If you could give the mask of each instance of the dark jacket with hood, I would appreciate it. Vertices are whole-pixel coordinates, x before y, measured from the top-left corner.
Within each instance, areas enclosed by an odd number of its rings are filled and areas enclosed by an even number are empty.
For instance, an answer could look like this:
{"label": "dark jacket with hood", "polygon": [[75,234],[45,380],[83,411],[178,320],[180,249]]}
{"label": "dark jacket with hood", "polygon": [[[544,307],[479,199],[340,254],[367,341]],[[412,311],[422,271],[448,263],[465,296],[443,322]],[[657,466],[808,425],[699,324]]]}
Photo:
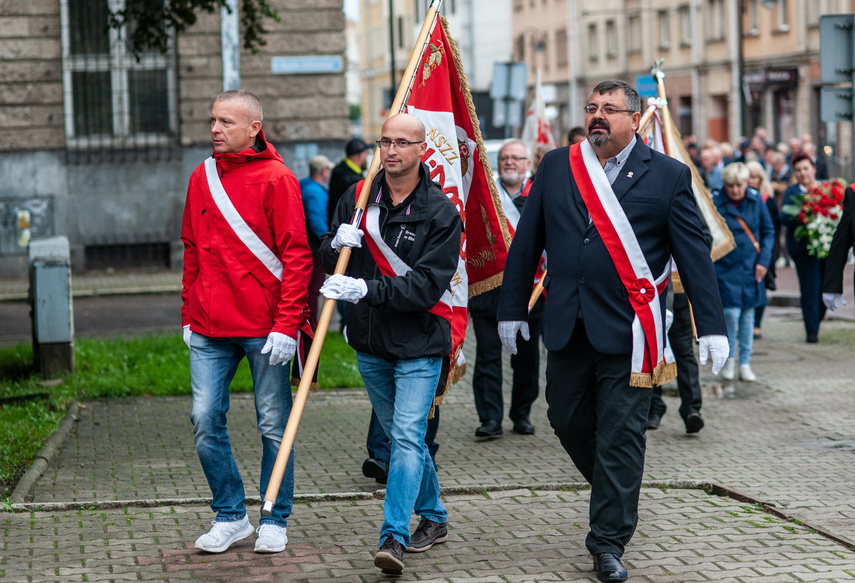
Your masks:
{"label": "dark jacket with hood", "polygon": [[[353,248],[346,275],[365,280],[368,290],[366,296],[347,308],[347,341],[354,349],[390,361],[429,357],[447,357],[452,351],[451,327],[447,320],[429,311],[449,288],[457,269],[461,242],[462,221],[455,207],[438,186],[430,180],[428,168],[422,163],[420,170],[420,181],[412,193],[399,205],[393,206],[385,184],[385,172],[381,170],[372,183],[369,206],[380,206],[380,230],[386,243],[412,270],[405,275],[394,277],[383,275],[364,241],[361,248]],[[326,272],[333,274],[339,253],[331,247],[331,242],[340,224],[351,220],[356,204],[356,184],[340,198],[328,233],[322,238],[320,254]],[[382,196],[377,197],[382,186]]]}

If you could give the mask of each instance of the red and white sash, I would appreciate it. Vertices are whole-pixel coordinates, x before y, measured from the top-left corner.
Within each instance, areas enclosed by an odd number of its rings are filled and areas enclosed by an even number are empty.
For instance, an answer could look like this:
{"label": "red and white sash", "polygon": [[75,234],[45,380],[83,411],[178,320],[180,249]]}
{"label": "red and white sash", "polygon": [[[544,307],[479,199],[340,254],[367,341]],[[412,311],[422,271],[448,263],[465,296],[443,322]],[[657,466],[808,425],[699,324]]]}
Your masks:
{"label": "red and white sash", "polygon": [[[278,300],[283,272],[283,264],[273,251],[260,239],[239,213],[224,189],[218,173],[215,158],[210,156],[204,164],[209,193],[214,204],[211,214],[212,222],[231,250],[246,269]],[[313,332],[309,323],[309,309],[307,305],[301,312],[297,333],[297,349],[292,365],[292,385],[297,385],[302,377],[304,365],[313,337]],[[317,391],[317,367],[316,367],[311,388]]]}
{"label": "red and white sash", "polygon": [[613,261],[621,280],[628,292],[630,303],[635,313],[632,326],[631,386],[648,387],[666,382],[666,364],[665,354],[666,335],[659,297],[666,289],[671,269],[670,260],[661,275],[654,277],[632,228],[591,145],[586,140],[571,147],[569,157],[574,178],[591,218]]}
{"label": "red and white sash", "polygon": [[[378,192],[374,205],[369,203],[363,215],[360,226],[364,234],[364,239],[375,262],[378,266],[382,274],[391,277],[403,276],[412,270],[386,243],[382,236],[379,223],[380,207],[376,204],[382,196],[382,188]],[[452,297],[450,289],[446,289],[438,302],[428,311],[447,320],[451,325],[452,321]],[[357,197],[364,181],[360,181],[356,189]]]}

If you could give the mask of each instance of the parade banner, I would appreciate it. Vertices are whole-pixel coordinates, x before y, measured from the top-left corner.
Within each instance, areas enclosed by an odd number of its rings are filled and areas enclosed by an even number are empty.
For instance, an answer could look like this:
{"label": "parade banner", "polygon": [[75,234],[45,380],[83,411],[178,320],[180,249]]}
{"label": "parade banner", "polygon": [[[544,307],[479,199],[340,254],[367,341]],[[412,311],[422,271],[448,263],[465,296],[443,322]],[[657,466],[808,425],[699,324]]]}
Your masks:
{"label": "parade banner", "polygon": [[541,71],[538,67],[536,74],[535,92],[531,103],[527,111],[521,136],[521,140],[529,149],[532,156],[536,154],[537,148],[543,147],[550,151],[557,146],[552,133],[551,126],[546,116],[542,92]]}
{"label": "parade banner", "polygon": [[[452,282],[452,335],[454,350],[452,354],[448,385],[456,382],[465,371],[462,347],[467,325],[467,303],[469,298],[499,286],[511,237],[484,149],[478,121],[458,50],[448,33],[445,19],[439,18],[430,34],[428,45],[417,68],[410,95],[404,111],[417,117],[424,123],[427,133],[427,149],[422,159],[430,167],[430,175],[457,208],[464,223],[457,274]],[[440,405],[442,396],[435,402]]]}
{"label": "parade banner", "polygon": [[659,60],[650,70],[659,90],[659,97],[648,99],[648,108],[641,120],[639,132],[649,147],[680,161],[687,165],[691,170],[693,191],[698,209],[710,232],[712,238],[711,257],[714,262],[735,248],[735,241],[724,219],[717,210],[710,194],[682,141],[682,137],[677,130],[670,113],[664,87],[664,73],[662,69],[663,61]]}

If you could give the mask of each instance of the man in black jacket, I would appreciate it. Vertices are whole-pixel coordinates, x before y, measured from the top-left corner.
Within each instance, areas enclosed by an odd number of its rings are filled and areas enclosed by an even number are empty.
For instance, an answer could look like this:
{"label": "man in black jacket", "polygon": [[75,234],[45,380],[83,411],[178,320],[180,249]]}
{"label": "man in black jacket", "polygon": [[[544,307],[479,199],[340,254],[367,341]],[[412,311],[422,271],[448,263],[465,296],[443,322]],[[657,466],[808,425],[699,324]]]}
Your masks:
{"label": "man in black jacket", "polygon": [[828,309],[833,311],[838,307],[836,303],[846,304],[843,294],[843,272],[851,247],[855,253],[855,190],[849,185],[845,190],[840,221],[834,234],[827,259],[822,287],[822,299]]}
{"label": "man in black jacket", "polygon": [[363,174],[367,166],[368,146],[361,138],[353,138],[345,146],[346,157],[332,169],[328,187],[328,202],[327,206],[328,222],[332,221],[338,201],[343,194],[354,184],[363,179]]}
{"label": "man in black jacket", "polygon": [[[425,440],[429,414],[438,388],[446,386],[443,377],[452,348],[451,325],[451,283],[457,269],[461,242],[462,220],[453,204],[429,176],[429,168],[420,161],[426,149],[424,124],[412,115],[400,114],[386,120],[378,143],[383,167],[372,183],[368,204],[358,228],[348,223],[354,213],[358,184],[346,192],[339,202],[330,229],[321,242],[321,256],[326,272],[333,273],[342,246],[353,248],[347,275],[331,275],[320,291],[327,298],[352,302],[347,312],[348,343],[357,351],[358,366],[377,417],[393,443],[384,506],[384,520],[374,564],[389,575],[403,572],[403,550],[420,553],[447,539],[447,512],[439,498],[439,483]],[[416,531],[410,536],[409,523],[413,510],[422,517]]]}
{"label": "man in black jacket", "polygon": [[636,527],[645,448],[645,437],[652,386],[662,379],[665,320],[664,290],[673,255],[692,306],[700,340],[700,360],[703,365],[712,354],[714,374],[724,365],[728,352],[725,322],[715,274],[693,198],[688,167],[647,147],[637,135],[642,101],[636,91],[623,81],[604,81],[594,88],[586,108],[587,141],[546,153],[534,182],[508,253],[498,313],[500,339],[510,354],[515,353],[518,333],[528,339],[528,305],[533,277],[544,248],[551,259],[543,282],[547,292],[544,320],[544,343],[547,350],[546,389],[549,421],[561,443],[591,486],[590,529],[586,542],[600,581],[625,581],[628,573],[619,560]]}

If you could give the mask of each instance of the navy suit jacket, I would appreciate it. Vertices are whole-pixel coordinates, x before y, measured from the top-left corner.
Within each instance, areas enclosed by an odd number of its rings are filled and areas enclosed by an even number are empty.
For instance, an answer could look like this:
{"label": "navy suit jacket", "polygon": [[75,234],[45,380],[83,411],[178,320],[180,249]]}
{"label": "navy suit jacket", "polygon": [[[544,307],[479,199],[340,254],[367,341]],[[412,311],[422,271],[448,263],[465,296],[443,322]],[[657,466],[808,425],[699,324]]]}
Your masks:
{"label": "navy suit jacket", "polygon": [[843,272],[848,256],[848,252],[851,247],[855,253],[855,190],[849,185],[845,191],[840,221],[833,237],[827,260],[822,289],[824,293],[843,293]]}
{"label": "navy suit jacket", "polygon": [[[508,253],[498,313],[498,321],[527,320],[527,305],[538,260],[543,250],[547,250],[548,272],[544,282],[547,294],[544,322],[544,344],[549,351],[561,350],[569,342],[580,310],[591,345],[603,354],[630,354],[632,350],[631,325],[635,314],[630,304],[626,290],[595,226],[588,222],[587,211],[574,180],[569,162],[569,146],[548,152],[541,162]],[[691,173],[686,165],[648,148],[638,136],[637,142],[614,184],[613,189],[633,229],[654,276],[659,277],[673,254],[692,307],[698,335],[727,334],[715,273],[691,189]],[[666,293],[660,297],[664,319]]]}

